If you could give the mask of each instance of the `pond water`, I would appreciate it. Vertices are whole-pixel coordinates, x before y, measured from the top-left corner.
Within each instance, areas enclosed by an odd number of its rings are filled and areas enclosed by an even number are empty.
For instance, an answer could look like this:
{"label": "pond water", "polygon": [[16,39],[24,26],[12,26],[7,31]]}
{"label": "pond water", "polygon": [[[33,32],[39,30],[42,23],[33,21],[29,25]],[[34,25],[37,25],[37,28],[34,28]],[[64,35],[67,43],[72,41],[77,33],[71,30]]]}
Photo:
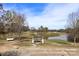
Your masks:
{"label": "pond water", "polygon": [[67,41],[67,36],[69,35],[66,34],[62,35],[53,37],[49,37],[48,40],[63,40]]}

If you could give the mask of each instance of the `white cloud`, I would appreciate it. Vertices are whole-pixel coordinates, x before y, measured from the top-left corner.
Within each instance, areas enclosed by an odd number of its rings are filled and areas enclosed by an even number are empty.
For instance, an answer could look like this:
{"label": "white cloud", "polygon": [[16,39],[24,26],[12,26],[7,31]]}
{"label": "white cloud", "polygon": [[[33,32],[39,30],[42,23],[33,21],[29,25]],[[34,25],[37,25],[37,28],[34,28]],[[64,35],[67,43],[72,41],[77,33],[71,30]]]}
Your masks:
{"label": "white cloud", "polygon": [[[28,21],[30,26],[32,27],[36,27],[36,28],[42,25],[45,26],[49,27],[49,29],[55,29],[66,28],[64,27],[66,24],[67,18],[69,13],[74,12],[78,10],[79,4],[59,4],[53,5],[55,4],[50,4],[44,9],[45,10],[41,13],[42,14],[37,16],[32,14],[32,12],[28,12],[32,15],[30,17],[30,14],[27,18]],[[27,15],[28,15],[28,14],[27,13]]]}
{"label": "white cloud", "polygon": [[[66,23],[67,19],[69,13],[77,11],[79,7],[79,4],[48,4],[48,6],[46,6],[41,14],[37,15],[36,15],[31,11],[32,9],[25,8],[21,10],[18,11],[23,11],[23,12],[26,16],[26,18],[28,22],[30,27],[36,27],[36,28],[42,25],[45,26],[46,26],[50,29],[56,29],[65,28]],[[16,7],[16,3],[15,6],[9,7],[4,7],[7,11],[7,9],[11,10],[11,9],[15,10],[18,9],[14,7]]]}

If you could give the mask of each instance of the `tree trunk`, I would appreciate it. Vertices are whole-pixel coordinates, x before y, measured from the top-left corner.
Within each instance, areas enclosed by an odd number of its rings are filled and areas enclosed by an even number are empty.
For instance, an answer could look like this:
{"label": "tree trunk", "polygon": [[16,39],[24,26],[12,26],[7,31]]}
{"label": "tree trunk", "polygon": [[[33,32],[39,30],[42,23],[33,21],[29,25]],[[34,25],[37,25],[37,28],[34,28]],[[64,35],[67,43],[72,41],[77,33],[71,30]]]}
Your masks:
{"label": "tree trunk", "polygon": [[76,46],[76,37],[74,37],[74,46]]}

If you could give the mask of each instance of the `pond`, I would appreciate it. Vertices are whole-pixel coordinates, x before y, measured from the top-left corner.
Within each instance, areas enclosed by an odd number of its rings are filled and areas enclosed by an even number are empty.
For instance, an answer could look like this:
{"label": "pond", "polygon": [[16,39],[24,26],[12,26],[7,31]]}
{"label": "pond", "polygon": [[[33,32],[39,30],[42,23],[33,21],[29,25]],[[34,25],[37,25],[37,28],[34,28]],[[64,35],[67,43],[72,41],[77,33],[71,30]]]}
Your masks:
{"label": "pond", "polygon": [[67,41],[67,36],[69,35],[66,34],[62,35],[53,37],[49,37],[48,40],[63,40]]}

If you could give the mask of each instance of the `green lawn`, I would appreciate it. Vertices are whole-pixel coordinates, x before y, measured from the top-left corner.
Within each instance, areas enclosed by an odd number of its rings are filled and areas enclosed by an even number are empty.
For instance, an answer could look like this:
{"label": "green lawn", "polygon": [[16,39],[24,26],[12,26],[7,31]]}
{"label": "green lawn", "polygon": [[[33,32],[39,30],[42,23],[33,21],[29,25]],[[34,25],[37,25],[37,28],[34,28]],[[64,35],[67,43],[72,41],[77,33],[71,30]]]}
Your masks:
{"label": "green lawn", "polygon": [[46,42],[50,43],[54,43],[63,44],[70,44],[70,42],[62,40],[49,40]]}
{"label": "green lawn", "polygon": [[59,33],[49,32],[48,31],[47,36],[49,37],[53,36],[51,37],[55,36],[59,36],[60,34]]}

